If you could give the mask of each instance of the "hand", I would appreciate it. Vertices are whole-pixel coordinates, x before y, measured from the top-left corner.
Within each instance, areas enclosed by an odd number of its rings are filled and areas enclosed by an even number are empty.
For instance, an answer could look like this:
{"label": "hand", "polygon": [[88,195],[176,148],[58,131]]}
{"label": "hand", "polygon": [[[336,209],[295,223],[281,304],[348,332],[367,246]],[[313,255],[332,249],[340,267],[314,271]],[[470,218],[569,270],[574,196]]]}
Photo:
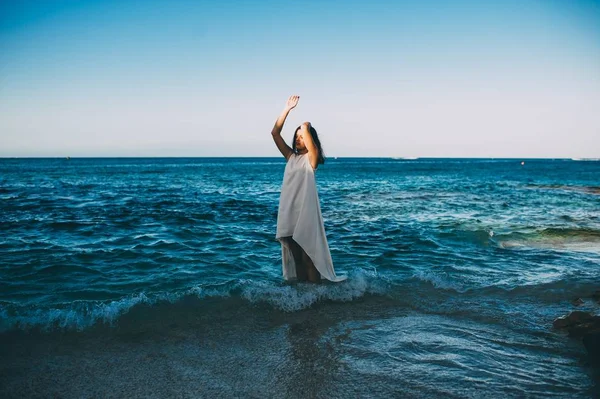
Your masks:
{"label": "hand", "polygon": [[295,108],[298,103],[299,99],[299,96],[295,95],[291,95],[293,96],[290,96],[288,100],[287,99],[286,108],[287,110],[291,110],[291,109]]}
{"label": "hand", "polygon": [[309,131],[311,126],[310,122],[304,122],[301,126],[302,131],[303,130],[305,130]]}

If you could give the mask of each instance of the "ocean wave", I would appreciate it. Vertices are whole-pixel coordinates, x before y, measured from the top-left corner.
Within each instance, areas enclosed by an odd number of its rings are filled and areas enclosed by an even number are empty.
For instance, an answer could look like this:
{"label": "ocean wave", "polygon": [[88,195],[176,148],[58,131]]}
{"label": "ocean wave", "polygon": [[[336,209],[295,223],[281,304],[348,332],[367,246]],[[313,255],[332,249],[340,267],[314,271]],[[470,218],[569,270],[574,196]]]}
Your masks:
{"label": "ocean wave", "polygon": [[508,249],[519,248],[529,248],[544,249],[565,250],[591,252],[600,252],[600,230],[589,228],[553,228],[544,228],[529,232],[516,232],[496,235],[494,240],[499,247]]}
{"label": "ocean wave", "polygon": [[421,271],[413,274],[409,280],[400,282],[391,289],[389,295],[406,299],[406,291],[410,290],[410,294],[416,294],[418,298],[438,299],[443,298],[463,299],[480,301],[492,299],[507,303],[523,301],[527,303],[534,301],[552,306],[562,302],[569,303],[577,298],[590,298],[598,289],[597,277],[593,273],[585,274],[556,273],[552,276],[544,275],[545,279],[539,278],[534,280],[515,277],[498,280],[484,279],[477,281],[462,279],[461,276],[453,277],[447,273],[438,271]]}
{"label": "ocean wave", "polygon": [[232,305],[237,306],[236,301],[243,301],[260,312],[265,308],[288,313],[298,312],[316,305],[331,302],[349,303],[370,296],[384,296],[395,301],[393,306],[419,307],[425,304],[445,303],[449,299],[460,301],[484,300],[519,301],[553,304],[591,295],[598,288],[595,275],[569,275],[558,274],[548,281],[534,281],[515,278],[493,281],[486,279],[477,282],[442,271],[425,270],[416,272],[401,279],[393,279],[374,270],[357,269],[349,274],[348,280],[340,283],[325,282],[318,285],[307,283],[289,283],[278,280],[233,279],[216,284],[201,284],[177,291],[155,292],[139,292],[114,300],[77,300],[49,306],[41,305],[20,305],[5,301],[0,303],[0,332],[15,330],[40,330],[46,332],[57,330],[73,330],[82,331],[97,325],[113,327],[119,323],[120,318],[139,306],[147,306],[150,313],[160,321],[163,317],[164,312],[172,312],[170,306],[191,306],[183,312],[202,312],[227,308]]}
{"label": "ocean wave", "polygon": [[176,304],[191,296],[201,300],[209,298],[239,298],[253,304],[265,303],[280,311],[289,312],[299,311],[320,302],[330,301],[339,302],[348,302],[369,294],[381,295],[387,293],[388,281],[373,271],[359,270],[352,273],[346,281],[339,283],[325,283],[317,285],[309,283],[297,283],[293,284],[245,279],[239,279],[220,284],[195,286],[179,292],[137,293],[114,301],[75,301],[61,306],[33,308],[29,306],[20,306],[6,302],[0,305],[0,331],[39,329],[43,331],[62,330],[75,330],[82,331],[99,323],[114,326],[118,319],[138,305],[145,304],[151,306],[165,302]]}
{"label": "ocean wave", "polygon": [[505,285],[501,285],[486,287],[482,290],[488,292],[496,291],[509,293],[512,295],[521,295],[534,296],[540,298],[549,297],[553,300],[558,300],[561,294],[570,295],[590,295],[598,289],[598,284],[594,277],[573,277],[564,276],[550,281],[535,283],[528,283]]}
{"label": "ocean wave", "polygon": [[350,275],[346,281],[340,283],[313,285],[315,284],[302,284],[282,286],[276,286],[266,282],[254,282],[241,288],[241,297],[253,303],[265,302],[280,310],[291,312],[305,309],[318,302],[329,300],[339,302],[348,302],[368,294],[385,294],[387,290],[387,280],[379,276],[373,271],[360,270]]}
{"label": "ocean wave", "polygon": [[[470,229],[463,227],[456,228],[440,233],[441,237],[465,242],[469,242],[481,246],[495,246],[505,249],[515,249],[524,248],[566,250],[592,252],[600,252],[600,230],[592,227],[552,227],[526,228],[516,231],[509,231],[497,232],[490,226]],[[565,216],[560,217],[564,220]]]}
{"label": "ocean wave", "polygon": [[95,324],[99,321],[112,325],[122,314],[126,313],[134,306],[141,303],[154,302],[146,294],[140,293],[120,300],[107,302],[89,301],[75,301],[65,307],[45,308],[15,307],[10,304],[0,306],[0,332],[16,329],[27,330],[34,328],[39,328],[44,331],[59,329],[73,329],[81,331]]}
{"label": "ocean wave", "polygon": [[84,274],[102,275],[103,273],[101,271],[90,268],[84,266],[70,265],[58,264],[60,265],[55,265],[44,267],[36,271],[34,275],[39,275],[41,274],[55,276],[59,276],[66,273],[73,274],[77,273]]}
{"label": "ocean wave", "polygon": [[458,292],[465,292],[469,289],[465,285],[455,281],[452,281],[447,273],[437,273],[430,271],[418,271],[412,275],[412,279],[414,279],[431,284],[434,288],[446,290],[452,290]]}
{"label": "ocean wave", "polygon": [[550,185],[532,184],[528,184],[525,188],[535,189],[558,190],[573,191],[591,194],[600,195],[600,186],[584,186],[570,185],[556,184]]}
{"label": "ocean wave", "polygon": [[445,238],[449,238],[463,242],[465,241],[484,246],[489,245],[491,239],[494,235],[493,229],[489,228],[482,228],[468,229],[460,228],[458,229],[454,229],[450,232],[446,232],[439,234]]}
{"label": "ocean wave", "polygon": [[179,241],[169,240],[163,239],[159,239],[149,243],[139,243],[132,246],[129,250],[140,250],[151,249],[155,251],[164,250],[180,250],[193,249],[193,248]]}

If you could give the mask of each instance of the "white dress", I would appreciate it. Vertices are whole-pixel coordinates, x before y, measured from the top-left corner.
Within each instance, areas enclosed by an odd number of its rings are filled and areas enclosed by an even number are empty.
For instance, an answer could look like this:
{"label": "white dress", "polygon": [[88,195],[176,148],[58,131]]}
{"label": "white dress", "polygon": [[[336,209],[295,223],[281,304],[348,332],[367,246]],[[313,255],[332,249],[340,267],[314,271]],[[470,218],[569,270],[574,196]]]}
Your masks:
{"label": "white dress", "polygon": [[348,276],[337,276],[334,269],[325,232],[316,186],[315,175],[307,154],[291,154],[285,168],[278,213],[276,238],[282,244],[282,262],[283,276],[285,280],[292,280],[297,279],[294,258],[288,244],[282,238],[291,236],[302,248],[311,259],[322,277],[333,282],[344,281]]}

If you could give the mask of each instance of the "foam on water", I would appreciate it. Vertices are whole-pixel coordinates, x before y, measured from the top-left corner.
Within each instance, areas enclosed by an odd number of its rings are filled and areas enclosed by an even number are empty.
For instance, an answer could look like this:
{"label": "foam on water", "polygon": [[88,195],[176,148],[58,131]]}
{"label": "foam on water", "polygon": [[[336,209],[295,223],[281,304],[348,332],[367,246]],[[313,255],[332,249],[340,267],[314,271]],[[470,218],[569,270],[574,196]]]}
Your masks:
{"label": "foam on water", "polygon": [[107,301],[75,301],[60,307],[40,308],[32,308],[9,304],[0,305],[0,332],[17,328],[26,330],[36,327],[46,331],[57,329],[73,329],[81,331],[99,322],[113,326],[118,319],[137,305],[144,304],[152,306],[160,302],[176,303],[188,296],[193,296],[199,299],[239,297],[251,303],[267,303],[275,309],[287,312],[299,311],[320,302],[327,301],[348,302],[368,294],[386,294],[388,287],[388,281],[369,270],[357,270],[352,273],[346,281],[339,283],[325,283],[321,284],[297,283],[292,285],[269,281],[241,279],[219,284],[192,287],[178,292],[138,293],[117,300]]}
{"label": "foam on water", "polygon": [[576,251],[600,253],[600,230],[589,228],[541,228],[534,231],[508,233],[500,234],[495,237],[495,241],[500,248],[520,248],[524,249],[531,248],[546,249],[564,251]]}
{"label": "foam on water", "polygon": [[280,286],[265,282],[252,282],[241,286],[241,296],[253,303],[260,302],[266,302],[278,309],[288,312],[304,309],[318,302],[328,300],[346,302],[362,297],[367,293],[372,294],[384,294],[387,290],[387,281],[383,278],[378,277],[374,271],[358,270],[352,273],[347,280],[340,283],[315,285],[310,283],[299,283],[293,286]]}

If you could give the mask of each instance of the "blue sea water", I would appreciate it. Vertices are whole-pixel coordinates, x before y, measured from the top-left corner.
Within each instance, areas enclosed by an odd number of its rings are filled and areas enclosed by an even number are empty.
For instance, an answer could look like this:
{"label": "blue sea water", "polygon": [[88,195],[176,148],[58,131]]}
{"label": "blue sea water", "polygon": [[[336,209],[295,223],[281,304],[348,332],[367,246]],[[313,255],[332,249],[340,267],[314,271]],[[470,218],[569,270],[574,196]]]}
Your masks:
{"label": "blue sea water", "polygon": [[[274,361],[262,360],[262,369],[292,375],[306,369],[315,377],[314,390],[295,392],[291,381],[265,384],[259,372],[248,378],[259,382],[243,391],[250,396],[276,391],[283,396],[388,396],[505,397],[537,396],[586,397],[596,390],[594,372],[586,366],[582,346],[552,328],[552,321],[574,309],[572,300],[600,289],[600,162],[565,160],[449,159],[330,158],[316,173],[325,227],[336,272],[350,277],[340,284],[287,283],[282,280],[281,249],[275,238],[278,203],[285,162],[284,158],[57,158],[53,159],[0,159],[0,336],[22,332],[41,334],[108,334],[128,328],[163,331],[166,325],[191,328],[213,346],[195,354],[210,364],[251,353],[272,353]],[[599,311],[594,301],[586,301],[579,309]],[[222,375],[220,389],[232,389],[233,383]]]}

